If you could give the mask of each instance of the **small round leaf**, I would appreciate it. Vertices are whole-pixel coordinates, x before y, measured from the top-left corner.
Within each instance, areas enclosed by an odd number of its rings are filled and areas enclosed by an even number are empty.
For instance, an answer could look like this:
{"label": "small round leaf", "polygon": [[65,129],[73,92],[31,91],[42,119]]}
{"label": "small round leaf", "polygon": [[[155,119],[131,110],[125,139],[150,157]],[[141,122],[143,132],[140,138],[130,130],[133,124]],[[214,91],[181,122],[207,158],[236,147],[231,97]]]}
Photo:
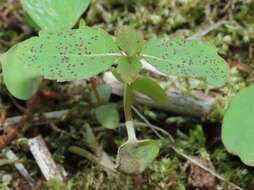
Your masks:
{"label": "small round leaf", "polygon": [[96,108],[95,111],[95,115],[97,119],[103,127],[107,128],[108,129],[113,129],[119,127],[120,117],[118,111],[116,107],[116,105],[112,104],[106,104],[108,105],[103,105]]}
{"label": "small round leaf", "polygon": [[142,173],[154,160],[157,156],[158,156],[160,147],[160,143],[159,141],[151,140],[141,140],[143,141],[128,142],[124,144],[119,148],[117,158],[117,169],[122,172],[127,174],[134,175]]}

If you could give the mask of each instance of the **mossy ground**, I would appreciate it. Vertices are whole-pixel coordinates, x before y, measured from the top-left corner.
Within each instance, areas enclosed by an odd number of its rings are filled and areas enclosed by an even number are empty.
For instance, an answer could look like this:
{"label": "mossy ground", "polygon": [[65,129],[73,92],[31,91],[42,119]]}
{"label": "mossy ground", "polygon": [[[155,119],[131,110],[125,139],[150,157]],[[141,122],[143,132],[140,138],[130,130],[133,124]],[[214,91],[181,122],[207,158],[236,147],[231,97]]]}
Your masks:
{"label": "mossy ground", "polygon": [[[43,136],[56,162],[64,167],[68,174],[67,186],[52,181],[46,185],[54,189],[73,189],[77,190],[94,189],[162,189],[183,190],[188,189],[231,190],[233,187],[196,168],[187,160],[171,149],[172,142],[166,138],[163,141],[160,155],[154,163],[148,168],[146,172],[139,176],[111,175],[97,165],[79,156],[71,154],[68,150],[69,146],[74,145],[90,150],[84,139],[84,123],[90,123],[100,143],[108,154],[114,158],[117,152],[117,147],[125,140],[124,127],[113,131],[102,129],[92,116],[91,107],[88,106],[86,101],[90,92],[86,85],[82,88],[76,84],[71,83],[59,84],[45,81],[42,87],[47,92],[36,112],[41,112],[64,109],[72,109],[72,113],[66,118],[57,122],[37,125],[28,125],[22,135],[7,148],[12,148],[22,160],[31,174],[38,182],[38,189],[43,189],[43,178],[36,164],[23,141],[24,137],[28,138],[39,134]],[[204,30],[215,23],[225,20],[226,24],[208,34],[204,38],[213,42],[218,47],[220,54],[231,64],[233,74],[231,79],[234,85],[230,85],[225,89],[233,93],[254,80],[246,70],[242,70],[243,64],[253,67],[254,29],[254,0],[206,0],[152,0],[138,1],[116,0],[98,0],[93,2],[88,11],[83,17],[87,25],[104,29],[113,34],[120,25],[129,25],[142,31],[147,39],[157,36],[163,36],[181,34],[187,37]],[[191,157],[199,159],[210,168],[214,168],[215,172],[223,176],[228,180],[248,190],[254,189],[254,169],[246,166],[237,158],[227,153],[221,142],[220,135],[220,123],[204,123],[197,119],[187,117],[177,116],[139,105],[139,110],[152,122],[170,133],[175,139],[175,147]],[[23,13],[17,0],[1,0],[0,5],[0,51],[3,52],[16,43],[32,35],[36,35],[27,16]],[[12,99],[1,82],[1,113],[6,113],[10,116],[23,114],[20,108],[26,103]],[[13,166],[5,166],[0,168],[0,176],[6,173],[13,175],[13,181],[0,184],[0,189],[7,189],[11,187],[15,189],[26,189],[22,182],[22,178],[17,175]],[[148,127],[139,127],[138,132],[139,138],[158,138]],[[111,97],[111,101],[121,104],[119,97]],[[200,180],[200,174],[204,181]]]}

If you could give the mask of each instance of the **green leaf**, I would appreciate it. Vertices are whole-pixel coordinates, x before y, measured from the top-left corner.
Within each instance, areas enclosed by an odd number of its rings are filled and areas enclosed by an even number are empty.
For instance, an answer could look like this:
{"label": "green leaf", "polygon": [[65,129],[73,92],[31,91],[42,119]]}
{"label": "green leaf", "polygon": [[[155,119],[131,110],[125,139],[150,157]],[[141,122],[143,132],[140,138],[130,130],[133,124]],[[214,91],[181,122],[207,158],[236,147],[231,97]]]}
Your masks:
{"label": "green leaf", "polygon": [[[112,91],[111,86],[106,84],[102,84],[102,85],[97,86],[97,90],[100,98],[100,103],[106,103],[108,102]],[[97,102],[96,98],[95,93],[93,90],[91,93],[91,99],[93,104],[96,104]]]}
{"label": "green leaf", "polygon": [[71,29],[76,22],[77,22],[79,18],[87,8],[90,3],[91,0],[21,0],[21,3],[23,8],[30,16],[39,27],[43,30],[53,32],[60,31],[68,29]]}
{"label": "green leaf", "polygon": [[159,141],[151,140],[141,140],[143,141],[132,142],[128,142],[121,146],[118,151],[117,160],[117,169],[122,172],[133,175],[134,174],[139,174],[143,172],[154,160],[158,155],[159,153],[160,145]]}
{"label": "green leaf", "polygon": [[[48,33],[42,33],[40,37],[28,40],[27,43],[20,48],[20,56],[25,62],[29,62],[31,67],[36,70],[42,71],[42,74],[45,78],[60,81],[68,81],[86,78],[89,78],[101,72],[105,71],[111,67],[117,57],[121,56],[119,50],[115,44],[111,36],[102,30],[98,30],[87,27],[85,30],[85,28],[50,34]],[[47,63],[44,62],[47,57]]]}
{"label": "green leaf", "polygon": [[2,65],[3,77],[5,84],[10,92],[12,94],[16,97],[23,100],[29,99],[37,90],[39,86],[41,79],[36,73],[34,73],[32,69],[27,68],[25,64],[23,64],[21,60],[20,60],[15,52],[17,47],[16,46],[9,50],[8,54],[6,54],[2,55],[1,60]]}
{"label": "green leaf", "polygon": [[123,26],[117,31],[116,36],[116,42],[121,49],[126,52],[128,56],[133,56],[139,54],[143,49],[145,44],[143,34],[140,32],[135,30],[130,27],[124,26]]}
{"label": "green leaf", "polygon": [[28,25],[32,27],[36,30],[39,31],[40,29],[40,28],[29,15],[25,12],[23,18],[24,16],[24,22]]}
{"label": "green leaf", "polygon": [[49,188],[53,190],[70,190],[70,189],[67,184],[66,184],[63,182],[58,180],[58,179],[57,179],[54,178],[50,179],[46,182],[43,184],[48,188]]}
{"label": "green leaf", "polygon": [[107,128],[108,129],[113,129],[119,127],[119,123],[120,121],[119,116],[120,118],[118,111],[116,107],[116,105],[112,104],[106,104],[108,105],[103,105],[96,108],[95,111],[95,115],[97,119],[103,127]]}
{"label": "green leaf", "polygon": [[254,166],[254,101],[252,101],[254,94],[254,86],[250,86],[240,91],[232,100],[224,116],[222,130],[222,140],[227,150],[232,153],[239,156],[244,163],[250,166]]}
{"label": "green leaf", "polygon": [[162,89],[158,83],[150,78],[146,77],[140,77],[135,81],[133,82],[131,86],[132,86],[133,90],[135,90],[149,97],[159,104],[163,104],[163,103],[167,102],[168,98],[166,93],[165,90]]}
{"label": "green leaf", "polygon": [[124,83],[123,79],[122,79],[120,74],[119,73],[117,68],[112,68],[111,71],[114,77],[119,81],[123,83]]}
{"label": "green leaf", "polygon": [[138,57],[123,57],[119,60],[118,64],[117,71],[120,75],[120,78],[125,82],[130,84],[131,83],[136,80],[140,71],[142,67],[142,66]]}
{"label": "green leaf", "polygon": [[97,152],[98,148],[101,152],[100,146],[94,133],[93,132],[92,128],[91,127],[88,123],[85,123],[83,126],[83,134],[82,132],[84,140],[92,151],[95,152]]}
{"label": "green leaf", "polygon": [[[5,81],[9,89],[14,88],[11,92],[13,95],[19,98],[26,99],[27,97],[20,97],[16,89],[22,89],[23,87],[22,83],[25,82],[27,86],[33,86],[36,76],[59,81],[68,81],[87,78],[91,77],[110,68],[116,59],[120,55],[118,47],[114,43],[113,39],[106,32],[89,28],[84,29],[78,29],[55,33],[50,33],[42,32],[39,37],[35,37],[27,40],[19,44],[6,53],[6,59],[3,59]],[[12,72],[20,72],[20,77],[24,80],[20,81],[18,79],[10,79],[14,76]]]}
{"label": "green leaf", "polygon": [[147,43],[146,47],[142,53],[144,58],[151,64],[159,70],[164,73],[170,75],[182,76],[193,77],[199,77],[206,78],[208,85],[213,86],[218,86],[222,84],[225,80],[227,73],[229,69],[226,62],[218,55],[214,46],[208,43],[203,42],[199,41],[185,40],[179,37],[177,38],[172,38],[160,40],[152,40]]}

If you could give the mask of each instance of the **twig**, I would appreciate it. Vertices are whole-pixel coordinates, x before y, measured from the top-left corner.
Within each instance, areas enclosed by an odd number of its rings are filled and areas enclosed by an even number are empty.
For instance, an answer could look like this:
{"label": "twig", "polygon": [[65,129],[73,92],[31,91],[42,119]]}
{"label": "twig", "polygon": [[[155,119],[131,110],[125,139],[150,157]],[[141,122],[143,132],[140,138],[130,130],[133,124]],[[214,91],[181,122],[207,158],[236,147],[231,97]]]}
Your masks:
{"label": "twig", "polygon": [[169,146],[178,154],[184,158],[189,161],[193,164],[208,172],[209,173],[222,181],[235,188],[236,189],[240,190],[244,190],[244,189],[237,185],[229,181],[225,178],[222,176],[218,174],[214,171],[203,165],[196,160],[185,154],[179,150],[174,146],[172,145]]}
{"label": "twig", "polygon": [[[195,97],[190,96],[182,93],[175,88],[171,88],[166,91],[168,97],[168,101],[163,105],[159,105],[154,102],[148,97],[138,93],[134,93],[134,102],[140,103],[146,105],[159,109],[171,112],[200,118],[210,120],[215,118],[210,118],[213,114],[218,112],[217,106],[217,101],[223,97],[219,94],[215,96],[205,96],[202,92],[198,91],[192,91]],[[123,86],[110,72],[106,72],[103,77],[105,82],[112,87],[112,93],[117,95],[122,96],[123,90]],[[223,98],[225,99],[225,102],[227,102],[227,98]],[[198,96],[200,98],[194,98]],[[219,117],[214,119],[220,119]]]}
{"label": "twig", "polygon": [[[48,112],[40,114],[38,113],[33,115],[33,119],[32,122],[40,122],[41,120],[41,116],[43,116],[47,121],[48,123],[48,120],[58,119],[62,117],[67,114],[70,110],[59,110],[61,111],[56,111]],[[14,125],[20,122],[21,121],[23,116],[15,116],[13,117],[7,118],[4,123],[4,127],[11,126],[9,125]]]}
{"label": "twig", "polygon": [[[21,176],[23,176],[26,180],[32,189],[34,189],[35,185],[35,181],[34,180],[30,175],[22,163],[16,163],[14,164],[16,169],[17,169]],[[6,158],[11,161],[17,161],[18,159],[18,158],[12,150],[3,149],[5,150],[2,151]]]}
{"label": "twig", "polygon": [[197,33],[187,38],[189,40],[197,40],[201,38],[209,33],[214,30],[218,28],[223,25],[227,24],[228,22],[229,21],[222,20],[218,22],[209,27],[204,30]]}
{"label": "twig", "polygon": [[148,125],[151,129],[159,138],[163,138],[156,130],[155,128],[154,130],[154,126],[140,113],[133,105],[132,108],[132,109],[140,118],[141,119],[144,121],[146,122],[144,123],[148,123]]}
{"label": "twig", "polygon": [[49,122],[50,127],[55,131],[61,134],[63,134],[67,136],[78,140],[80,137],[79,136],[72,133],[70,133],[65,130],[58,128],[58,126],[53,122]]}
{"label": "twig", "polygon": [[35,106],[37,106],[40,100],[37,94],[36,94],[27,102],[27,106],[23,116],[19,123],[14,127],[7,126],[3,128],[3,135],[0,136],[0,149],[2,149],[13,141],[24,128],[27,124],[28,123],[33,119],[32,116],[33,115],[32,112]]}
{"label": "twig", "polygon": [[61,170],[60,169],[56,164],[53,159],[44,141],[41,136],[37,136],[37,137],[31,139],[30,138],[28,142],[29,148],[44,176],[46,180],[53,179],[57,179],[61,181],[64,181],[64,177]]}

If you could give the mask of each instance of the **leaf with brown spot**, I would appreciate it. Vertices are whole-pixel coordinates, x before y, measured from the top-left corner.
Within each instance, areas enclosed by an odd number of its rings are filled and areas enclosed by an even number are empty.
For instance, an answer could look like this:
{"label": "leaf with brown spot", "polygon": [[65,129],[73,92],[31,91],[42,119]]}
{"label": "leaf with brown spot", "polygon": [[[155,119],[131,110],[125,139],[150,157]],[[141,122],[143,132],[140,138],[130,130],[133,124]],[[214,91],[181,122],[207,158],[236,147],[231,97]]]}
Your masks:
{"label": "leaf with brown spot", "polygon": [[[120,51],[113,41],[112,37],[103,31],[86,27],[86,28],[71,30],[52,34],[45,32],[40,33],[40,36],[31,38],[23,42],[18,44],[7,52],[2,59],[4,80],[11,93],[18,98],[23,99],[28,99],[34,92],[38,85],[37,83],[38,77],[42,77],[48,79],[60,81],[69,81],[87,78],[89,78],[93,76],[109,69],[116,59],[117,57],[121,56]],[[12,76],[15,72],[15,77]]]}
{"label": "leaf with brown spot", "polygon": [[226,76],[228,72],[229,68],[227,64],[217,53],[216,48],[212,45],[206,42],[197,41],[189,40],[184,40],[183,38],[177,37],[178,38],[173,38],[157,40],[152,40],[147,43],[146,47],[142,53],[144,58],[151,64],[159,70],[164,73],[170,75],[182,76],[193,77],[201,77],[207,80],[208,85],[213,86],[218,86],[224,83]]}

